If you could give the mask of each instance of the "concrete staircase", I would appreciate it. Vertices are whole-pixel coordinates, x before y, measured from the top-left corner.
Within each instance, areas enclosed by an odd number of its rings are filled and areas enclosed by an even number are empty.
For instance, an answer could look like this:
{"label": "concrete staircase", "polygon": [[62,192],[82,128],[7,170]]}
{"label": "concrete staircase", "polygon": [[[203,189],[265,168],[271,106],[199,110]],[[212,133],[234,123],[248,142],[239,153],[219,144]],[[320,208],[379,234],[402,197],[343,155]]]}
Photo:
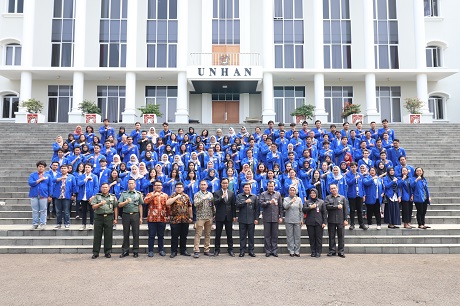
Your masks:
{"label": "concrete staircase", "polygon": [[[460,134],[455,133],[460,126],[455,124],[405,125],[392,125],[401,142],[401,146],[406,149],[409,164],[423,167],[430,186],[432,205],[428,208],[427,223],[433,228],[429,230],[390,230],[384,225],[380,231],[374,229],[366,231],[358,230],[346,231],[346,253],[460,253],[460,194],[456,189],[460,180],[460,166],[455,162],[460,153],[460,148],[451,144],[460,143]],[[74,130],[75,124],[39,124],[33,125],[6,123],[0,123],[0,157],[2,161],[0,165],[0,204],[5,201],[5,205],[0,205],[0,253],[91,253],[93,231],[78,231],[80,222],[72,217],[70,230],[52,230],[55,221],[51,218],[45,231],[31,230],[31,212],[27,181],[29,174],[36,170],[35,165],[37,160],[43,159],[49,162],[52,155],[52,144],[58,133],[65,138],[68,133]],[[226,134],[229,125],[193,125],[198,134],[203,129],[208,129],[211,134],[220,126]],[[263,253],[263,229],[260,224],[256,229],[256,252]],[[122,240],[122,226],[118,224],[118,228],[114,233],[114,252],[120,251]],[[141,252],[145,252],[147,245],[147,225],[141,225]],[[280,253],[287,253],[284,225],[280,225]],[[302,228],[302,253],[310,252],[306,229]],[[190,226],[188,245],[192,248],[194,231]],[[180,127],[187,131],[189,125],[174,125],[169,126],[174,132]],[[238,251],[238,231],[234,230],[235,251]],[[166,251],[170,250],[170,233],[166,233]],[[325,252],[327,249],[327,231],[325,231],[323,243]],[[247,124],[248,130],[253,131],[257,124]],[[133,130],[133,125],[124,125],[127,131]],[[221,248],[225,251],[226,242],[224,237]],[[113,124],[116,130],[123,124]],[[161,130],[161,125],[155,125],[157,131]],[[237,132],[242,125],[234,125]],[[98,130],[99,125],[93,127]]]}

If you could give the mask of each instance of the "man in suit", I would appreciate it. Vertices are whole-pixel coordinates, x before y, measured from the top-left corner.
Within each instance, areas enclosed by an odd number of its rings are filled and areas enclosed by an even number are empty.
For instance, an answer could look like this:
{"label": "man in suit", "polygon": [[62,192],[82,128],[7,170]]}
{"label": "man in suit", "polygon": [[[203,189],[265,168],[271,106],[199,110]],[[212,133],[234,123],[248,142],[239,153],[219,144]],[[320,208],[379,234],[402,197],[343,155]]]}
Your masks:
{"label": "man in suit", "polygon": [[264,231],[265,249],[266,257],[273,255],[274,257],[278,257],[278,224],[282,222],[282,200],[281,196],[279,192],[275,191],[275,182],[270,180],[267,184],[267,190],[260,195],[259,200],[260,204],[263,209],[263,219]]}
{"label": "man in suit", "polygon": [[338,186],[335,184],[330,184],[330,194],[326,197],[325,202],[326,208],[328,212],[328,223],[329,245],[329,251],[327,256],[336,256],[336,248],[335,237],[337,232],[338,242],[338,253],[339,257],[345,258],[344,251],[344,226],[347,226],[349,217],[348,214],[348,206],[346,198],[338,193]]}
{"label": "man in suit", "polygon": [[223,178],[221,182],[221,190],[219,190],[214,193],[214,203],[216,210],[215,220],[216,222],[215,247],[215,251],[214,255],[217,256],[220,254],[221,237],[224,224],[225,228],[227,237],[227,250],[229,255],[233,257],[235,256],[233,249],[232,222],[236,222],[236,198],[234,192],[228,189],[229,183],[228,178]]}
{"label": "man in suit", "polygon": [[258,197],[251,193],[251,183],[245,183],[243,189],[243,193],[237,195],[236,204],[239,209],[238,221],[239,221],[240,249],[239,257],[244,257],[246,249],[246,243],[248,239],[248,249],[250,257],[256,257],[254,250],[254,235],[255,227],[258,223],[258,216],[259,212]]}

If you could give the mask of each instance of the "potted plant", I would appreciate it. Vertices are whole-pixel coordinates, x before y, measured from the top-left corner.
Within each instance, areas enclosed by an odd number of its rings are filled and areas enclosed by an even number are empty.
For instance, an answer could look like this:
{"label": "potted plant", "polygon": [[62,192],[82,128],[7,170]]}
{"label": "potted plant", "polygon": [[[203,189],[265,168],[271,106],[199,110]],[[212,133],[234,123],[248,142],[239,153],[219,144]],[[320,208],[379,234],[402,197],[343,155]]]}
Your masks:
{"label": "potted plant", "polygon": [[97,123],[101,122],[101,109],[97,106],[95,102],[87,100],[84,100],[84,101],[80,103],[78,109],[82,111],[82,116],[85,116],[85,122],[88,123]]}
{"label": "potted plant", "polygon": [[308,119],[310,120],[313,119],[314,114],[315,106],[310,104],[303,104],[295,109],[290,115],[296,117],[296,123],[300,123]]}
{"label": "potted plant", "polygon": [[26,108],[27,112],[27,123],[41,123],[45,122],[45,117],[41,112],[44,108],[43,104],[39,101],[33,98],[30,99],[22,102],[22,103],[21,107]]}
{"label": "potted plant", "polygon": [[137,109],[141,111],[142,115],[144,124],[150,124],[157,123],[157,119],[158,117],[162,117],[163,115],[160,111],[160,106],[155,104],[147,104],[143,107],[141,107]]}
{"label": "potted plant", "polygon": [[361,114],[360,105],[361,104],[354,104],[349,102],[345,102],[342,113],[342,118],[347,118],[347,122],[351,124],[355,124],[360,121],[362,122],[363,120],[363,114]]}
{"label": "potted plant", "polygon": [[404,98],[405,102],[403,105],[408,111],[409,114],[406,117],[405,115],[406,119],[405,121],[410,123],[413,124],[419,124],[421,121],[421,116],[422,112],[420,111],[423,105],[423,103],[420,99],[416,98]]}

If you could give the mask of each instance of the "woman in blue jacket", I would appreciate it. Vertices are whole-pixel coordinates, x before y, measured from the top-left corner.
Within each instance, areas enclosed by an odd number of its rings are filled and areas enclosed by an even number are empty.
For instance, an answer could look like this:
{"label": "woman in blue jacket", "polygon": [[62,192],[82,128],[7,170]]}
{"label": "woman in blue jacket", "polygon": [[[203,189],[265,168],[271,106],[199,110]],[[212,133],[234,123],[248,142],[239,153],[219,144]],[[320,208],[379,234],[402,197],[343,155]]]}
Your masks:
{"label": "woman in blue jacket", "polygon": [[412,229],[414,227],[410,224],[411,220],[413,205],[413,199],[412,190],[410,186],[411,179],[409,173],[408,168],[402,166],[401,171],[402,178],[401,179],[401,184],[399,185],[400,193],[400,204],[402,208],[402,221],[404,224],[404,228],[408,229]]}
{"label": "woman in blue jacket", "polygon": [[29,196],[31,202],[32,212],[32,229],[37,229],[40,225],[40,230],[44,230],[46,226],[47,218],[47,202],[51,200],[52,186],[52,179],[48,173],[45,173],[46,163],[43,161],[39,161],[36,163],[37,171],[30,174],[29,178],[28,183],[30,187]]}
{"label": "woman in blue jacket", "polygon": [[411,180],[411,187],[412,189],[414,202],[417,210],[417,216],[418,228],[423,229],[427,229],[431,227],[425,225],[425,217],[427,209],[427,205],[429,205],[431,201],[427,180],[424,177],[424,170],[420,167],[415,168],[415,176]]}
{"label": "woman in blue jacket", "polygon": [[374,167],[371,167],[369,173],[369,174],[364,175],[363,181],[365,193],[365,202],[367,210],[367,214],[368,226],[370,229],[372,226],[372,217],[374,214],[376,219],[377,225],[377,229],[380,230],[381,228],[381,220],[380,207],[382,203],[383,189],[383,184],[382,179],[378,176]]}
{"label": "woman in blue jacket", "polygon": [[400,195],[399,190],[399,186],[401,182],[395,175],[395,171],[393,167],[389,167],[387,170],[387,174],[383,180],[385,192],[385,195],[387,199],[387,204],[385,205],[384,216],[384,222],[388,224],[388,228],[393,229],[400,228],[396,225],[401,225],[400,214],[399,199]]}
{"label": "woman in blue jacket", "polygon": [[329,189],[330,190],[329,186],[332,184],[336,184],[338,188],[338,193],[343,196],[347,198],[347,185],[345,177],[343,176],[339,167],[338,166],[334,166],[332,170],[332,173],[329,173],[326,178],[326,192],[328,193]]}

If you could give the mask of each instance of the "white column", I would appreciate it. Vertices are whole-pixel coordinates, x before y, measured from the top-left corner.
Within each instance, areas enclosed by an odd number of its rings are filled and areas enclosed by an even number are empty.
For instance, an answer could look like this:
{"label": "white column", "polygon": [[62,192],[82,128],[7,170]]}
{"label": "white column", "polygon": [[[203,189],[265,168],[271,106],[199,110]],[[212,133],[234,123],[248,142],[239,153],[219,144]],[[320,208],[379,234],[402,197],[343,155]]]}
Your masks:
{"label": "white column", "polygon": [[324,74],[320,73],[316,73],[314,76],[314,92],[315,114],[315,120],[320,120],[324,123],[327,122],[328,118],[328,114],[325,110],[324,91]]}
{"label": "white column", "polygon": [[122,117],[123,123],[133,123],[140,120],[136,117],[135,110],[136,104],[135,106],[136,96],[136,73],[134,72],[127,72],[126,75],[126,91],[125,106],[125,110],[122,114]]}
{"label": "white column", "polygon": [[28,100],[32,98],[32,73],[28,71],[22,71],[21,74],[20,92],[18,112],[15,112],[15,123],[27,123],[27,109],[23,107],[21,107],[21,103]]}
{"label": "white column", "polygon": [[79,105],[84,99],[84,73],[79,71],[75,71],[73,77],[73,94],[72,109],[69,113],[69,123],[81,123],[85,121],[82,115],[81,110],[78,109]]}
{"label": "white column", "polygon": [[204,124],[211,124],[212,122],[212,95],[208,93],[202,93],[201,98],[202,102],[201,103],[202,107],[201,112],[201,123]]}
{"label": "white column", "polygon": [[265,72],[263,76],[263,104],[262,121],[263,123],[267,123],[271,120],[275,121],[275,116],[276,114],[274,110],[274,99],[273,76],[271,72]]}
{"label": "white column", "polygon": [[128,69],[132,69],[136,67],[137,59],[137,51],[138,43],[137,45],[138,29],[138,1],[130,1],[129,3],[127,21],[127,37],[126,66]]}
{"label": "white column", "polygon": [[240,123],[244,123],[245,119],[250,116],[250,97],[249,93],[242,93],[241,95],[240,93],[239,112],[239,121]]}
{"label": "white column", "polygon": [[[179,72],[178,75],[178,90],[177,105],[177,109],[175,115],[176,119],[176,123],[189,123],[188,100],[188,90],[186,72]],[[209,114],[209,112],[207,116],[211,115]]]}
{"label": "white column", "polygon": [[376,77],[374,73],[369,73],[365,75],[365,90],[366,104],[366,108],[365,121],[368,123],[375,121],[375,122],[379,122],[381,118],[380,119],[380,115],[377,111],[376,100]]}
{"label": "white column", "polygon": [[[264,69],[272,69],[274,66],[274,46],[273,42],[274,32],[274,23],[273,19],[274,15],[273,1],[263,1],[263,6],[262,11],[263,17],[263,29],[262,33],[263,37],[263,56],[262,54]],[[244,31],[243,27],[241,30]]]}
{"label": "white column", "polygon": [[318,70],[323,70],[324,66],[324,61],[323,38],[323,1],[312,1],[313,19],[313,41],[311,47],[313,48],[314,64],[314,68]]}

